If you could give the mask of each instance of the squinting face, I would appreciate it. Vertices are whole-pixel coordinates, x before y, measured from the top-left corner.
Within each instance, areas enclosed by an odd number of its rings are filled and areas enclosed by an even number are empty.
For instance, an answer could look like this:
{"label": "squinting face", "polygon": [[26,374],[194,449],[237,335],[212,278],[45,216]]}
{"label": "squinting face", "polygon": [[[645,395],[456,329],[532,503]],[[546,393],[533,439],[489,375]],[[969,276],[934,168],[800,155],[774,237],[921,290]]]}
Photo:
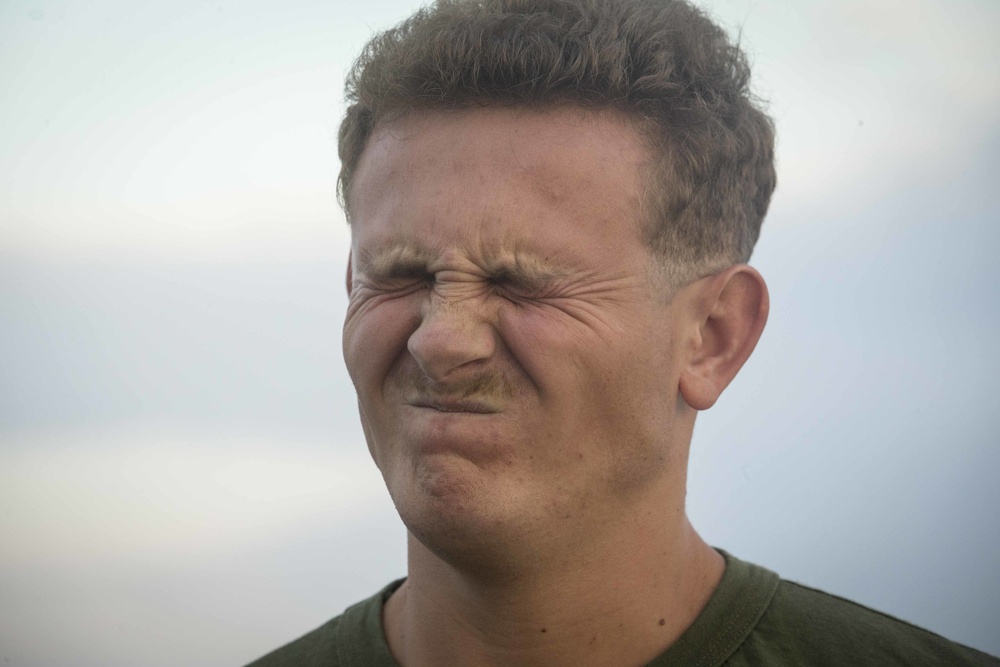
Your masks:
{"label": "squinting face", "polygon": [[641,172],[649,158],[637,135],[619,117],[566,108],[543,112],[496,109],[451,113],[417,112],[377,130],[365,150],[351,193],[353,246],[349,304],[344,333],[344,355],[356,390],[369,447],[403,520],[413,534],[431,549],[458,557],[548,540],[572,544],[602,522],[617,521],[637,499],[665,484],[683,484],[683,459],[689,435],[676,425],[678,319],[651,278],[652,257],[640,234]]}

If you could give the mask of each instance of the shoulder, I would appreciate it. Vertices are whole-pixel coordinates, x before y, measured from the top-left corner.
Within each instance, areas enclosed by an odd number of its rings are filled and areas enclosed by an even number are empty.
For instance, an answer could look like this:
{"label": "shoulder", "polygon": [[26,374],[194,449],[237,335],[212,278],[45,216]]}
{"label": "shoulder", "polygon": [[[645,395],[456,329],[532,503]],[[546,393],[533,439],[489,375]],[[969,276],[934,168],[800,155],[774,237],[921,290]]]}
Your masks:
{"label": "shoulder", "polygon": [[955,665],[1000,666],[1000,660],[975,650],[950,641],[932,632],[843,598],[792,582],[781,580],[769,605],[754,630],[741,647],[732,664],[755,664],[866,665],[950,666]]}
{"label": "shoulder", "polygon": [[322,665],[332,667],[338,667],[340,663],[336,651],[336,640],[338,628],[343,617],[338,616],[312,631],[250,663],[247,667],[284,667]]}
{"label": "shoulder", "polygon": [[314,666],[337,667],[341,664],[336,650],[338,632],[343,616],[338,616],[319,627],[252,662],[246,667],[309,667]]}
{"label": "shoulder", "polygon": [[391,584],[373,596],[348,608],[342,615],[334,618],[314,630],[250,663],[247,667],[353,667],[362,665],[374,667],[398,667],[392,657],[385,640],[381,617],[384,601],[402,584],[400,580]]}

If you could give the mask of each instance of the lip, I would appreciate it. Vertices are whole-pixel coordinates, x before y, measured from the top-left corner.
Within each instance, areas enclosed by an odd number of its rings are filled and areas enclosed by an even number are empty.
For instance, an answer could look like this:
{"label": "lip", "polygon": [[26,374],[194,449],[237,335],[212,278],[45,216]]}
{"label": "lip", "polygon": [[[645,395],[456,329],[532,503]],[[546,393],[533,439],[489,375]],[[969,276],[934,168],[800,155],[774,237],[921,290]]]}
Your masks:
{"label": "lip", "polygon": [[407,402],[413,407],[429,409],[444,413],[485,414],[494,414],[499,412],[494,406],[484,401],[465,399],[456,399],[423,397]]}

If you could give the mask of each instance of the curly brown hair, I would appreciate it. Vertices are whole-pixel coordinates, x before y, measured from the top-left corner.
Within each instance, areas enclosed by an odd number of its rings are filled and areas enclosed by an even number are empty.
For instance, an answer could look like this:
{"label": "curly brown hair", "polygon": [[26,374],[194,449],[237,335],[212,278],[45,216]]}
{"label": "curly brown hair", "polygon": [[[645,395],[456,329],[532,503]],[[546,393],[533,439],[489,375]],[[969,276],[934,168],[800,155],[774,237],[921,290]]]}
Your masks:
{"label": "curly brown hair", "polygon": [[338,195],[350,221],[350,188],[359,160],[376,125],[417,109],[455,109],[482,106],[544,107],[561,104],[623,111],[649,144],[656,165],[650,171],[647,230],[649,246],[663,258],[668,279],[677,284],[750,258],[775,185],[773,124],[749,89],[750,69],[745,55],[705,13],[683,0],[438,0],[395,27],[373,37],[358,58],[346,80],[347,111],[340,128]]}

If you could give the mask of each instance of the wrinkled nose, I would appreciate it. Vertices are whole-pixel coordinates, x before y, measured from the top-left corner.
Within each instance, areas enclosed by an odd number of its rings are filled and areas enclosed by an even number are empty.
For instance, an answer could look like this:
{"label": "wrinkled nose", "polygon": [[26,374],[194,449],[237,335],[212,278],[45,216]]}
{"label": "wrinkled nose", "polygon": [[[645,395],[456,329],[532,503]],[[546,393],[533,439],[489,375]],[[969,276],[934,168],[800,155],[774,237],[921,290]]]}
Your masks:
{"label": "wrinkled nose", "polygon": [[477,299],[447,300],[433,295],[422,309],[421,323],[409,338],[407,347],[423,372],[434,382],[446,381],[452,372],[474,362],[489,359],[496,350],[496,332],[482,312]]}

